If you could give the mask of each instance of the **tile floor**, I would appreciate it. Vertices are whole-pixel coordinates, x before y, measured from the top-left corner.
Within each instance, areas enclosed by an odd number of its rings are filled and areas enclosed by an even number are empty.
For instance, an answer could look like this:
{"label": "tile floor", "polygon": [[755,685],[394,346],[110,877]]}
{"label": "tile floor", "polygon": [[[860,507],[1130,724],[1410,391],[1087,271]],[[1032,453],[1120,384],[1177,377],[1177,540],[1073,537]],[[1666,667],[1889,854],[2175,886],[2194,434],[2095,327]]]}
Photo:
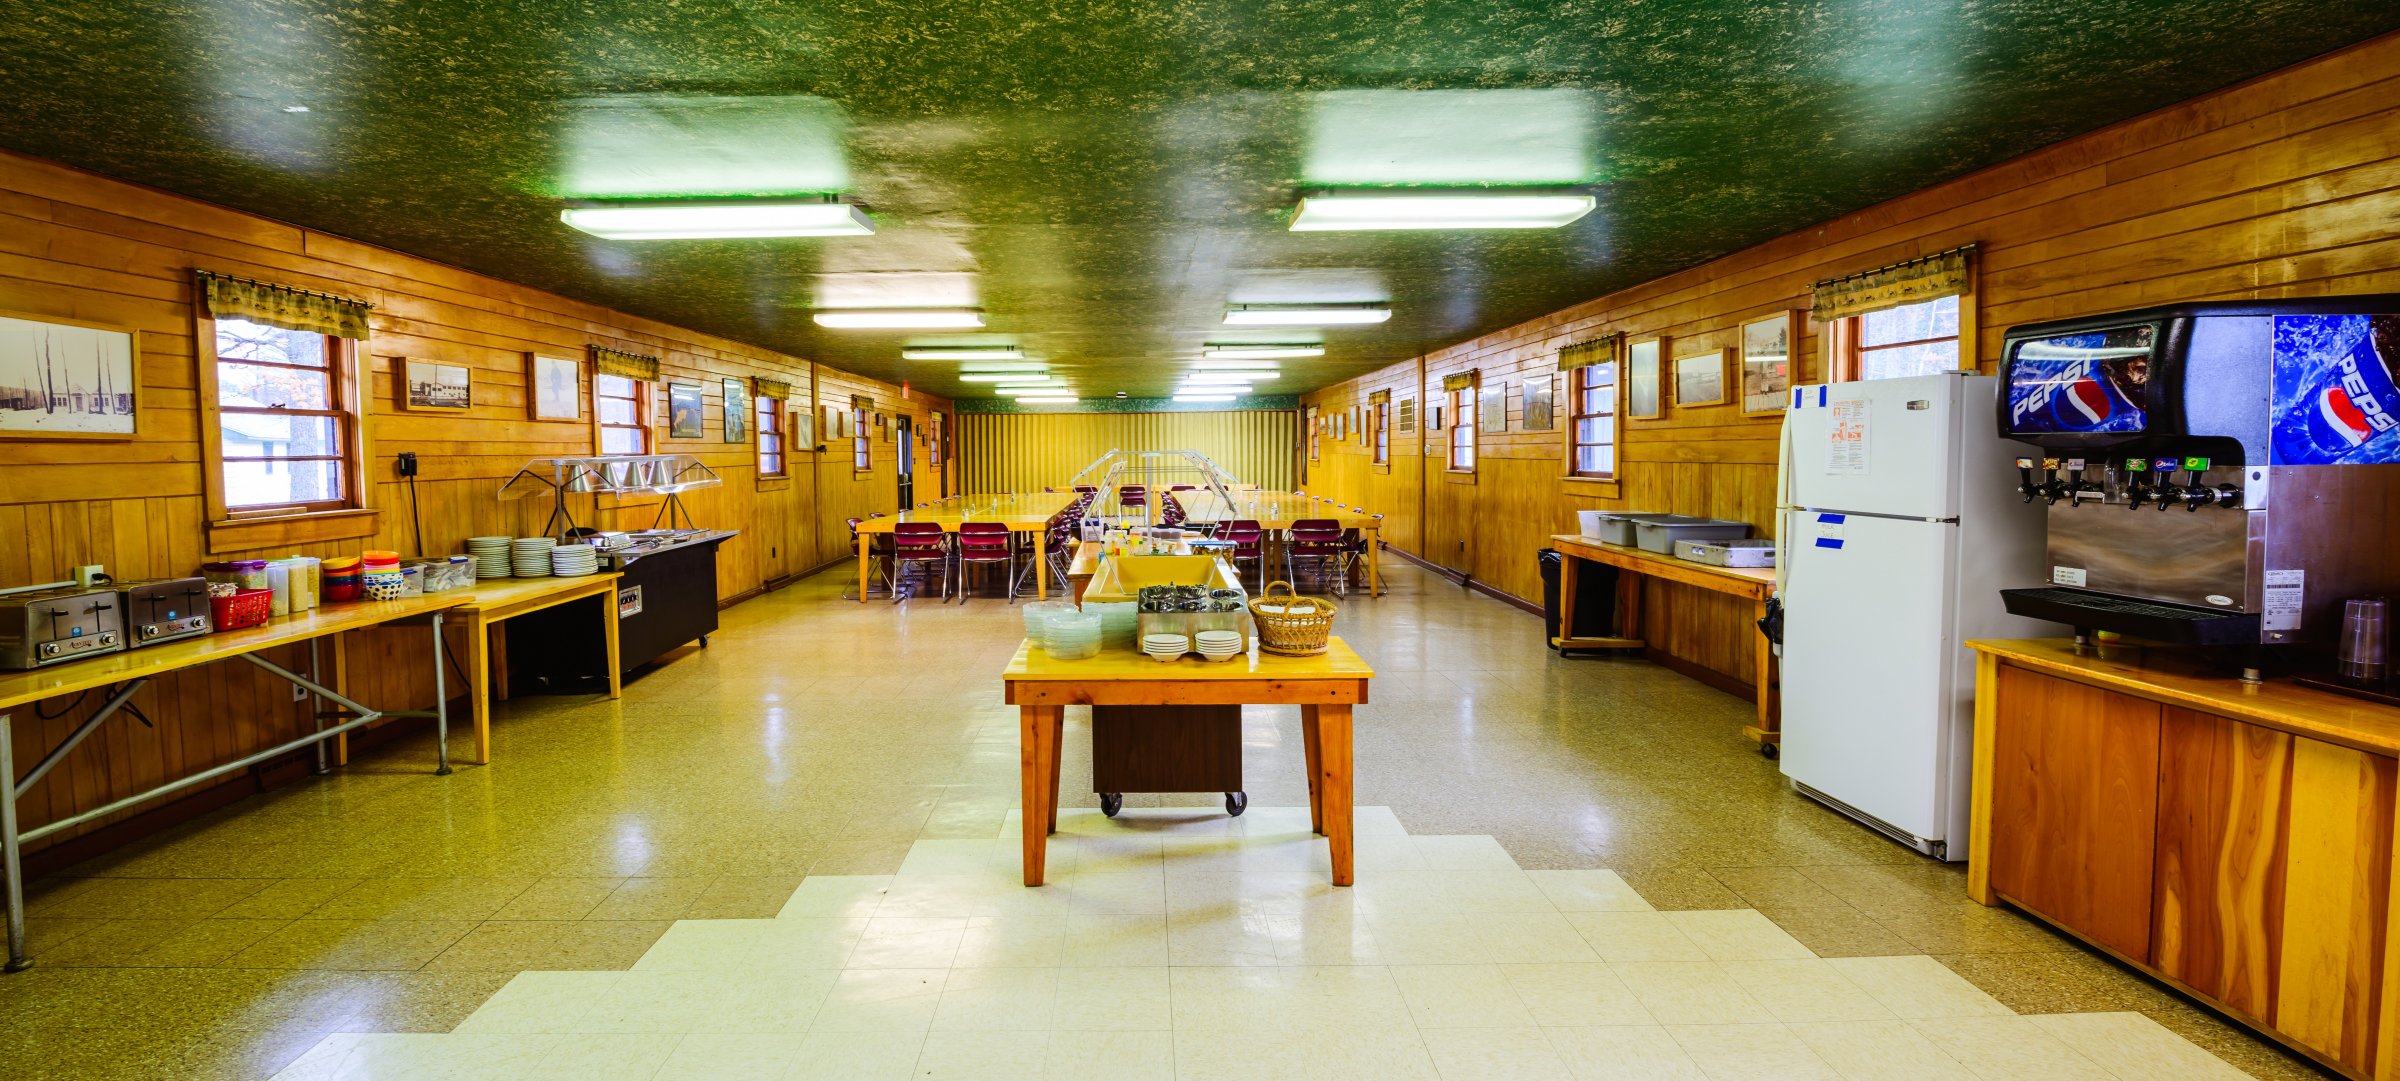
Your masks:
{"label": "tile floor", "polygon": [[[34,884],[31,925],[37,968],[0,980],[0,1078],[628,1077],[1433,1076],[1972,1078],[2316,1077],[2317,1070],[2025,919],[1965,901],[1960,877],[1796,797],[1739,733],[1748,703],[1633,659],[1552,658],[1534,618],[1391,560],[1391,594],[1344,603],[1340,629],[1380,670],[1358,724],[1361,885],[1335,892],[1293,816],[1304,801],[1295,710],[1249,710],[1244,735],[1252,810],[1242,818],[1162,810],[1211,803],[1205,795],[1130,796],[1123,825],[1078,812],[1054,852],[1054,888],[1015,887],[1016,730],[995,679],[1021,624],[1006,602],[842,604],[832,573],[726,611],[722,633],[630,684],[623,701],[528,697],[499,709],[494,764],[435,779],[424,742],[399,742],[328,778],[278,790]],[[1065,796],[1088,809],[1088,736],[1070,711]]]}

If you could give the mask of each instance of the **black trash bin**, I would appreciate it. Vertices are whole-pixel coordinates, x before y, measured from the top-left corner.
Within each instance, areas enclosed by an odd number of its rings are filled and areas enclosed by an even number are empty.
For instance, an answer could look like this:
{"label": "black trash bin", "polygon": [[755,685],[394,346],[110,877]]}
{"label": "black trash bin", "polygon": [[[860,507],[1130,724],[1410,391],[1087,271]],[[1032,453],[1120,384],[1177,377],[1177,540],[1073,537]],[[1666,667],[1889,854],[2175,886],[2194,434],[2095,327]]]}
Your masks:
{"label": "black trash bin", "polygon": [[[1614,615],[1618,570],[1613,566],[1587,561],[1578,571],[1574,629],[1566,637],[1604,637],[1615,634],[1609,623]],[[1548,640],[1554,643],[1560,637],[1559,596],[1562,556],[1556,549],[1544,548],[1537,553],[1543,585],[1545,626]]]}

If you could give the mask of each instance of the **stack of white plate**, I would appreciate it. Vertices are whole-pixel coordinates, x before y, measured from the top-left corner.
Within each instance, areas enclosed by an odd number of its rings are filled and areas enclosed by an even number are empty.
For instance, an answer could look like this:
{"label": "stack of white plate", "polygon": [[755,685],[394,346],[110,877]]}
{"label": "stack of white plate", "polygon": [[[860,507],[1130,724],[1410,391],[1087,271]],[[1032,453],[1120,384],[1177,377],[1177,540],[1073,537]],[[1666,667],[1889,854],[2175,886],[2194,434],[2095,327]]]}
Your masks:
{"label": "stack of white plate", "polygon": [[548,537],[515,538],[512,542],[512,568],[517,577],[535,577],[552,576],[551,553],[556,546],[555,540]]}
{"label": "stack of white plate", "polygon": [[589,545],[579,544],[568,544],[554,547],[549,552],[552,571],[555,576],[566,577],[586,576],[596,573],[598,566],[598,551]]}
{"label": "stack of white plate", "polygon": [[1181,659],[1191,648],[1191,640],[1187,635],[1171,633],[1155,633],[1142,636],[1141,643],[1142,652],[1156,660],[1171,662]]}
{"label": "stack of white plate", "polygon": [[476,578],[494,578],[507,577],[511,572],[511,538],[503,536],[469,537],[467,543],[476,568]]}
{"label": "stack of white plate", "polygon": [[1247,646],[1246,636],[1237,630],[1202,630],[1193,637],[1194,648],[1206,659],[1213,661],[1229,661],[1243,654]]}

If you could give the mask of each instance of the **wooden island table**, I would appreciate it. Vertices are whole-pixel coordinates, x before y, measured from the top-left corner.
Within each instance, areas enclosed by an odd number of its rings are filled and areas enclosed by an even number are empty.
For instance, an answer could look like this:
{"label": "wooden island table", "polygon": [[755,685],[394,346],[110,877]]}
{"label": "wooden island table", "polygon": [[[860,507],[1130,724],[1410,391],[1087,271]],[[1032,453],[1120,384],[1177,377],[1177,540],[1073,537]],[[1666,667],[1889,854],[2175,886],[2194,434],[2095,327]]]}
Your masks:
{"label": "wooden island table", "polygon": [[1003,674],[1006,701],[1020,708],[1021,771],[1024,882],[1030,887],[1044,884],[1048,834],[1056,831],[1064,707],[1071,705],[1110,707],[1166,707],[1298,704],[1301,710],[1313,829],[1328,838],[1333,884],[1346,887],[1353,882],[1353,780],[1352,707],[1367,702],[1372,669],[1338,636],[1331,638],[1326,653],[1312,657],[1283,657],[1254,651],[1234,661],[1212,662],[1192,657],[1162,663],[1125,647],[1104,648],[1096,657],[1074,661],[1053,660],[1045,652],[1022,642]]}
{"label": "wooden island table", "polygon": [[[1013,533],[1037,533],[1047,528],[1050,520],[1073,503],[1073,493],[1034,493],[1022,494],[952,496],[924,508],[906,509],[891,515],[865,519],[858,523],[858,552],[859,602],[865,604],[872,565],[871,546],[866,540],[872,534],[891,534],[899,524],[932,522],[941,525],[946,533],[955,533],[963,522],[1001,521]],[[1046,598],[1046,574],[1035,573],[1037,598]]]}
{"label": "wooden island table", "polygon": [[1607,565],[1630,575],[1638,575],[1740,597],[1752,601],[1756,718],[1755,725],[1744,727],[1744,734],[1760,743],[1762,754],[1774,755],[1781,735],[1775,697],[1774,658],[1771,644],[1754,622],[1763,618],[1774,589],[1774,568],[1731,568],[1698,563],[1627,546],[1610,544],[1583,535],[1552,535],[1551,544],[1561,555],[1558,614],[1561,636],[1551,641],[1558,649],[1646,649],[1646,641],[1636,636],[1641,626],[1641,590],[1638,582],[1618,591],[1615,624],[1622,637],[1568,637],[1572,635],[1578,561],[1586,560]]}

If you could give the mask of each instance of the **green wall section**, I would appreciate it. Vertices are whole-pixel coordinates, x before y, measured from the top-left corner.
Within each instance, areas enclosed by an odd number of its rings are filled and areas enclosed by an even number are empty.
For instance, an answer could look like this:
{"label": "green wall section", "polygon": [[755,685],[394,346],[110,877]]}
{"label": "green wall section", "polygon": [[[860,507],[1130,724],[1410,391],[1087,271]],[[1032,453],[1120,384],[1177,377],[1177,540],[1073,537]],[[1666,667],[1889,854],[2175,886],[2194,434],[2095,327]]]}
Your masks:
{"label": "green wall section", "polygon": [[1233,402],[1176,402],[1168,398],[1134,398],[1118,399],[1111,397],[1084,400],[1073,406],[1055,405],[1021,405],[1009,399],[963,398],[955,401],[956,410],[961,413],[1007,414],[1022,413],[1107,413],[1220,412],[1232,410],[1293,410],[1299,408],[1298,395],[1237,397]]}

